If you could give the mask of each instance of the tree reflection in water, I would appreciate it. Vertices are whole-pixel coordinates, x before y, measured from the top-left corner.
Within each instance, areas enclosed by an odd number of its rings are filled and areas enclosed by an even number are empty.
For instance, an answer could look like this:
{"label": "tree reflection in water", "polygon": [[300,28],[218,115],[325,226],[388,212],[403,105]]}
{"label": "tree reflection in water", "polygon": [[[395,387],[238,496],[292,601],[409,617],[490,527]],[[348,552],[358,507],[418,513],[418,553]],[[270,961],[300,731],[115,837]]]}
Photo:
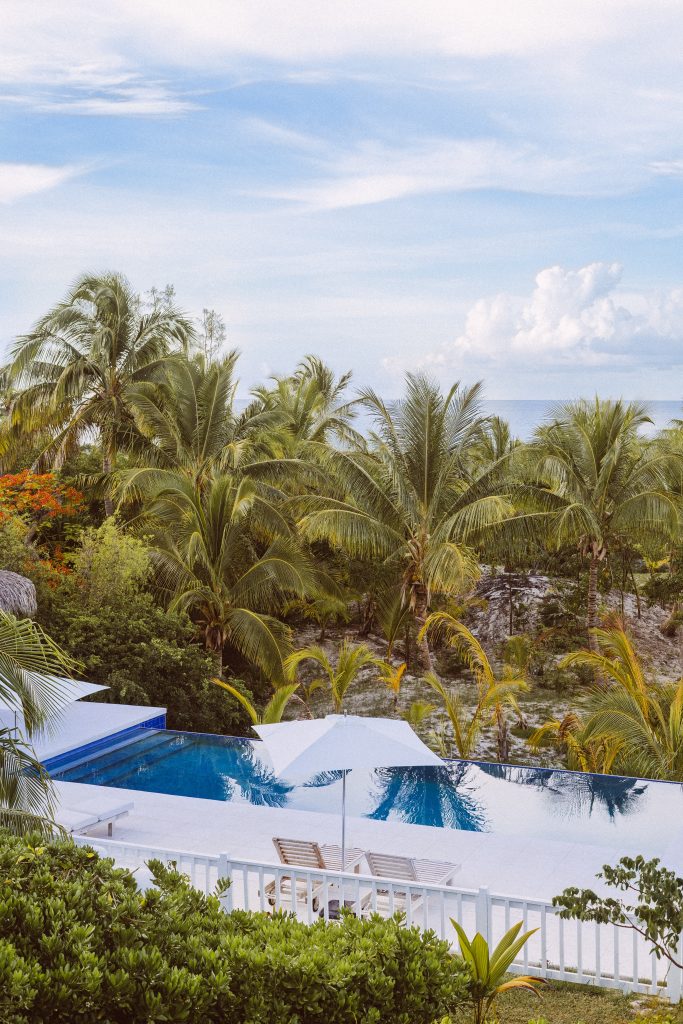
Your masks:
{"label": "tree reflection in water", "polygon": [[519,785],[530,786],[547,792],[556,798],[558,809],[572,816],[590,817],[596,805],[605,808],[609,817],[612,821],[619,815],[627,815],[636,809],[639,799],[647,790],[647,783],[640,779],[549,769],[520,767],[482,763],[477,766],[487,775]]}
{"label": "tree reflection in water", "polygon": [[283,807],[287,804],[289,795],[294,787],[277,778],[272,771],[256,755],[253,748],[250,744],[245,743],[233,748],[225,748],[230,752],[229,763],[221,762],[221,779],[225,793],[224,800],[230,800],[236,786],[244,799],[255,805],[273,807]]}
{"label": "tree reflection in water", "polygon": [[454,763],[440,767],[409,767],[377,769],[373,774],[379,793],[379,801],[375,810],[367,816],[376,820],[386,820],[394,814],[405,823],[426,825],[472,831],[486,831],[487,824],[483,809],[478,804],[472,791],[472,780],[468,777],[470,765],[462,763]]}
{"label": "tree reflection in water", "polygon": [[318,773],[304,783],[304,788],[323,788],[342,780],[343,774],[343,770],[331,770]]}

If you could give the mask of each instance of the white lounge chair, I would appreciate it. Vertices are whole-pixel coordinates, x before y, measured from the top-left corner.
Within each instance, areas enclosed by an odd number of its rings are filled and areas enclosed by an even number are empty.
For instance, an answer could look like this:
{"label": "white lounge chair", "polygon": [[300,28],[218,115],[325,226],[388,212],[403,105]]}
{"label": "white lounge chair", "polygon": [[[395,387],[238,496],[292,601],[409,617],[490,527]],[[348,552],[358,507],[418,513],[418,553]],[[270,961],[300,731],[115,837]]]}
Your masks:
{"label": "white lounge chair", "polygon": [[[367,852],[366,857],[371,875],[393,882],[391,890],[377,887],[374,899],[372,892],[363,898],[362,911],[375,911],[401,910],[406,907],[408,899],[408,889],[401,889],[400,882],[409,882],[417,886],[424,885],[447,886],[451,884],[453,877],[460,869],[459,864],[412,858],[398,855]],[[410,896],[411,911],[415,911],[423,903],[423,894],[414,891]]]}
{"label": "white lounge chair", "polygon": [[[292,866],[312,870],[341,871],[341,849],[338,845],[320,844],[312,841],[293,840],[274,837],[273,842],[281,863]],[[345,851],[345,870],[358,872],[360,864],[364,857],[364,853],[361,849],[351,848]],[[277,890],[276,879],[264,886],[264,892],[271,906],[275,906],[277,901]],[[308,901],[308,885],[305,879],[296,879],[296,900]],[[290,897],[292,892],[291,876],[284,876],[279,879],[280,896]],[[317,910],[320,892],[324,884],[320,882],[312,885],[312,910]]]}
{"label": "white lounge chair", "polygon": [[73,807],[61,804],[55,816],[56,823],[61,826],[70,834],[85,834],[95,827],[106,824],[108,836],[112,836],[114,822],[132,811],[134,807],[133,802],[122,803],[98,797],[88,797],[74,801]]}

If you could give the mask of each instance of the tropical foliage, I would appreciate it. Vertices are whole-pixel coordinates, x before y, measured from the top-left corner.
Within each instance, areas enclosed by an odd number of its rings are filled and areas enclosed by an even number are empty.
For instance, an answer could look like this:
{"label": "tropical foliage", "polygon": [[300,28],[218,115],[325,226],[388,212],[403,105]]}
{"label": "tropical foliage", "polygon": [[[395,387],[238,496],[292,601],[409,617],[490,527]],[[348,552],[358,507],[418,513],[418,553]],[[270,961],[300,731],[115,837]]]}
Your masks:
{"label": "tropical foliage", "polygon": [[525,989],[538,994],[538,989],[546,982],[542,979],[521,974],[506,981],[506,975],[520,951],[537,929],[521,933],[522,922],[512,925],[491,952],[485,938],[478,932],[471,941],[459,923],[451,919],[452,924],[458,936],[460,951],[468,976],[468,992],[473,1012],[473,1024],[484,1024],[492,1007],[502,993],[519,989]]}
{"label": "tropical foliage", "polygon": [[[510,761],[529,757],[586,771],[637,773],[678,780],[683,777],[683,685],[672,668],[683,602],[681,578],[683,446],[680,424],[653,435],[648,409],[640,403],[595,399],[559,404],[527,442],[516,439],[503,418],[485,415],[483,385],[454,382],[443,388],[422,373],[407,374],[401,399],[391,402],[311,355],[240,396],[238,354],[225,348],[226,330],[220,314],[207,308],[195,322],[179,310],[172,286],[140,296],[120,274],[86,275],[15,344],[2,376],[5,406],[0,431],[0,480],[0,567],[26,576],[36,585],[39,625],[75,660],[86,677],[110,687],[104,698],[169,707],[169,724],[182,728],[241,733],[257,722],[347,709],[403,716],[442,754]],[[652,664],[652,621],[657,605],[663,610],[656,632],[663,660]],[[542,599],[526,600],[535,578],[548,582]],[[626,619],[620,626],[609,617],[617,607]]]}
{"label": "tropical foliage", "polygon": [[289,702],[295,696],[299,683],[281,685],[277,687],[273,695],[261,710],[257,710],[253,703],[242,691],[232,684],[219,679],[213,679],[214,683],[223,689],[239,702],[246,712],[252,725],[271,724],[279,723]]}
{"label": "tropical foliage", "polygon": [[642,666],[626,633],[616,624],[610,628],[594,630],[595,650],[583,650],[571,653],[564,660],[565,665],[587,665],[611,684],[595,690],[582,717],[570,712],[562,721],[545,723],[530,740],[536,747],[547,735],[554,735],[567,749],[570,766],[589,771],[618,772],[683,782],[683,680],[665,684],[647,680]]}
{"label": "tropical foliage", "polygon": [[49,830],[53,802],[49,780],[31,752],[30,741],[56,717],[61,709],[59,678],[73,667],[69,659],[34,623],[0,612],[0,824],[15,831],[25,831],[38,827]]}
{"label": "tropical foliage", "polygon": [[678,460],[675,453],[665,448],[646,444],[639,430],[651,422],[646,407],[640,404],[596,399],[592,402],[582,400],[557,407],[550,423],[539,428],[533,441],[520,455],[531,479],[528,488],[522,487],[522,493],[545,518],[550,542],[559,549],[567,545],[576,545],[589,564],[587,623],[590,638],[597,623],[597,593],[599,568],[609,554],[641,542],[653,546],[674,538],[679,527],[680,510],[677,496],[670,489],[667,481]]}
{"label": "tropical foliage", "polygon": [[[143,309],[139,298],[124,278],[114,273],[99,277],[87,275],[78,280],[64,300],[56,305],[15,345],[7,372],[7,383],[18,391],[12,404],[5,443],[9,445],[12,432],[51,430],[44,458],[58,467],[84,440],[100,437],[103,469],[106,474],[114,467],[118,451],[134,443],[135,435],[129,398],[132,386],[152,378],[170,352],[186,349],[194,334],[190,322],[174,307]],[[107,515],[113,510],[110,496],[106,498]]]}
{"label": "tropical foliage", "polygon": [[[379,602],[392,607],[392,634],[406,612],[422,627],[434,597],[466,589],[479,572],[472,545],[514,510],[507,495],[495,492],[497,480],[493,467],[481,473],[473,453],[482,436],[483,421],[479,386],[467,389],[454,385],[445,396],[426,377],[407,375],[406,397],[389,408],[374,391],[361,392],[361,399],[373,418],[375,430],[370,437],[367,450],[330,452],[327,462],[345,497],[321,495],[301,503],[303,514],[299,527],[309,541],[324,540],[360,558],[378,560],[390,570],[379,595]],[[420,642],[424,668],[431,669],[433,663],[425,634]]]}
{"label": "tropical foliage", "polygon": [[[440,698],[452,730],[452,741],[460,757],[467,758],[473,754],[481,731],[489,722],[495,726],[498,760],[506,761],[509,754],[509,725],[506,712],[510,708],[520,720],[522,718],[517,696],[529,687],[524,676],[511,664],[504,664],[501,674],[497,676],[481,644],[465,625],[446,612],[436,612],[428,618],[423,628],[425,633],[431,631],[457,650],[473,676],[477,687],[477,700],[472,710],[465,708],[456,690],[447,688],[434,673],[428,673],[424,680]],[[447,753],[447,740],[442,732],[440,747]]]}
{"label": "tropical foliage", "polygon": [[327,688],[332,701],[335,713],[340,713],[343,709],[344,700],[350,687],[357,681],[360,672],[367,668],[375,669],[375,675],[384,668],[384,664],[364,644],[352,645],[345,641],[339,647],[336,665],[332,662],[322,647],[316,645],[301,649],[290,655],[285,663],[285,670],[289,676],[294,676],[298,668],[305,662],[311,662],[321,674],[317,675],[306,684],[306,691],[309,696],[320,688]]}
{"label": "tropical foliage", "polygon": [[651,944],[651,949],[657,959],[664,958],[678,968],[683,968],[683,951],[680,947],[680,938],[683,933],[683,878],[661,865],[657,858],[647,860],[640,855],[633,858],[624,856],[616,866],[605,865],[597,877],[604,880],[606,885],[626,895],[615,897],[598,895],[592,890],[570,887],[553,899],[553,904],[560,909],[560,917],[567,919],[573,918],[603,924],[609,923],[642,936]]}
{"label": "tropical foliage", "polygon": [[222,652],[227,645],[277,683],[284,680],[284,660],[291,650],[290,631],[275,614],[287,596],[311,597],[317,591],[317,574],[309,555],[301,548],[275,504],[249,478],[226,475],[212,477],[202,489],[180,478],[156,494],[148,512],[157,536],[152,552],[160,588],[168,594],[171,609],[187,611],[197,620],[208,649],[217,653],[218,669],[222,672]]}

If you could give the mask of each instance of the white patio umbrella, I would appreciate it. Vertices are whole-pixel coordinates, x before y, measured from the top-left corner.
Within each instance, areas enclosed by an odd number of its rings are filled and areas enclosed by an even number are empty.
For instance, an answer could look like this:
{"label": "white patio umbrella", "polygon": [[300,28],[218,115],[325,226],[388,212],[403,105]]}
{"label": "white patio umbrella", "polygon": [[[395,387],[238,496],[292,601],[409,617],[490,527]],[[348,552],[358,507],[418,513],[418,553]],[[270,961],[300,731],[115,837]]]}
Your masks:
{"label": "white patio umbrella", "polygon": [[346,775],[353,769],[371,769],[383,767],[441,766],[443,761],[423,743],[404,720],[346,715],[329,715],[324,718],[255,726],[255,730],[263,741],[276,775],[291,778],[306,778],[325,771],[338,770],[343,771],[342,794],[341,869],[344,870],[346,842]]}

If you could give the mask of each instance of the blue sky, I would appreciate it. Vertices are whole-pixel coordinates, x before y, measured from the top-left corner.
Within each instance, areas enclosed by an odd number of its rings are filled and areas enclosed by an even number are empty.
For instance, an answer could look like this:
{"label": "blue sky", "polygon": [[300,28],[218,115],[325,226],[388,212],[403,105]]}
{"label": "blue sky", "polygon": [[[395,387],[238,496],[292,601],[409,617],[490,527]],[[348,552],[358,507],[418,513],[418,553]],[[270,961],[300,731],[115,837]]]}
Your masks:
{"label": "blue sky", "polygon": [[588,393],[680,399],[683,356],[683,63],[683,8],[677,0],[563,0],[376,2],[217,0],[111,0],[105,6],[73,0],[4,0],[0,52],[0,340],[4,349],[86,270],[120,269],[141,291],[173,282],[179,302],[194,316],[206,305],[223,313],[231,345],[241,349],[243,392],[265,374],[285,371],[310,350],[390,396],[399,393],[404,370],[422,368],[446,383],[484,378],[490,398],[559,397]]}

